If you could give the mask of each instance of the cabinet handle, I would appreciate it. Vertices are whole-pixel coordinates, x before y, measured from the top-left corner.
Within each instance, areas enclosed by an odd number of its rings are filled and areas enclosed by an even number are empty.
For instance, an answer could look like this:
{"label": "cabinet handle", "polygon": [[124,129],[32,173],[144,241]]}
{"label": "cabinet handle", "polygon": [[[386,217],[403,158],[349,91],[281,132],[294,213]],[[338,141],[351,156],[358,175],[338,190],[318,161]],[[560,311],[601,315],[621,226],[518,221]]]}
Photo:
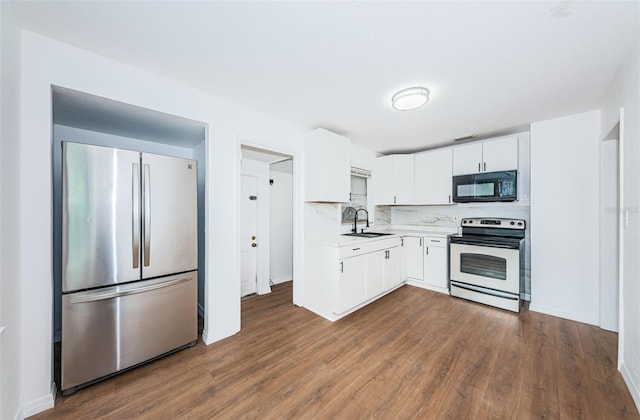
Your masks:
{"label": "cabinet handle", "polygon": [[420,238],[420,247],[424,246],[423,245],[423,240],[424,239]]}
{"label": "cabinet handle", "polygon": [[341,261],[340,264],[340,271],[341,273],[345,272],[343,270],[343,261]]}
{"label": "cabinet handle", "polygon": [[354,248],[352,249],[353,251],[360,250],[359,246],[358,248]]}
{"label": "cabinet handle", "polygon": [[394,194],[394,204],[396,204],[396,197]]}
{"label": "cabinet handle", "polygon": [[484,165],[483,170],[484,171],[486,172],[486,162],[484,162],[483,165]]}
{"label": "cabinet handle", "polygon": [[404,244],[404,238],[401,238],[401,245],[403,248]]}
{"label": "cabinet handle", "polygon": [[478,172],[481,172],[481,164],[479,161],[478,166]]}
{"label": "cabinet handle", "polygon": [[451,195],[449,195],[448,202],[451,203]]}
{"label": "cabinet handle", "polygon": [[426,247],[426,255],[429,255],[429,247]]}

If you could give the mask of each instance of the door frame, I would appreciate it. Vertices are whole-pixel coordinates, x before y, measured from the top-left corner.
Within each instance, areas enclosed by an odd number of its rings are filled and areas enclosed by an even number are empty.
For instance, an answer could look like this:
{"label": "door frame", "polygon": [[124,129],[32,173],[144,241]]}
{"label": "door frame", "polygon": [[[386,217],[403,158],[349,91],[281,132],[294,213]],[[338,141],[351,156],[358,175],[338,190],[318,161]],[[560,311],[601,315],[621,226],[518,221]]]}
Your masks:
{"label": "door frame", "polygon": [[[301,218],[304,213],[304,204],[302,200],[301,165],[301,160],[302,152],[268,145],[245,138],[240,137],[237,146],[237,153],[241,160],[243,147],[247,147],[259,149],[264,151],[289,156],[292,160],[293,169],[292,178],[292,203],[293,215],[292,219],[293,229],[293,236],[292,240],[293,246],[293,305],[303,307],[303,267],[304,245],[304,230],[301,222]],[[241,181],[242,166],[239,162],[238,166],[237,180],[239,186]],[[236,228],[239,236],[241,219],[239,217]]]}

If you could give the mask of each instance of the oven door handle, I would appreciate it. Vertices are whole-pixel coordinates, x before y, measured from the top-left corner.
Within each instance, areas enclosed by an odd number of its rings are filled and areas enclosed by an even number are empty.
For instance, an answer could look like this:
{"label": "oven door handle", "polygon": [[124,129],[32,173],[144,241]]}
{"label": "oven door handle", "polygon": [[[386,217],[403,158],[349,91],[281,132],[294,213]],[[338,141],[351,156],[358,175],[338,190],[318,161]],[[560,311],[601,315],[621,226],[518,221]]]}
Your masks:
{"label": "oven door handle", "polygon": [[485,294],[493,296],[507,299],[512,300],[518,300],[519,298],[513,295],[508,293],[490,289],[481,287],[476,287],[469,285],[464,285],[458,282],[452,282],[451,285],[459,288],[471,291]]}
{"label": "oven door handle", "polygon": [[504,244],[500,244],[480,241],[470,240],[457,240],[452,239],[450,242],[451,245],[457,245],[455,244],[464,245],[472,245],[476,246],[492,248],[511,249],[516,250],[520,248],[517,246]]}

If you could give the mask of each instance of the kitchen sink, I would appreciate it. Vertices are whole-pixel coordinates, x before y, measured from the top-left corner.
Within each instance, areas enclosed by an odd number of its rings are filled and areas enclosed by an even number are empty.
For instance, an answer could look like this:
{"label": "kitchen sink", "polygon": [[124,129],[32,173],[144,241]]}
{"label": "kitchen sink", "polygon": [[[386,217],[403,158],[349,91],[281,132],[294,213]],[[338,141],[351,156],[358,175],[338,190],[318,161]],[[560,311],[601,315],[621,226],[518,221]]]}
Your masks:
{"label": "kitchen sink", "polygon": [[368,232],[361,232],[359,233],[351,233],[343,234],[342,236],[362,237],[365,238],[373,238],[383,236],[393,235],[390,233]]}

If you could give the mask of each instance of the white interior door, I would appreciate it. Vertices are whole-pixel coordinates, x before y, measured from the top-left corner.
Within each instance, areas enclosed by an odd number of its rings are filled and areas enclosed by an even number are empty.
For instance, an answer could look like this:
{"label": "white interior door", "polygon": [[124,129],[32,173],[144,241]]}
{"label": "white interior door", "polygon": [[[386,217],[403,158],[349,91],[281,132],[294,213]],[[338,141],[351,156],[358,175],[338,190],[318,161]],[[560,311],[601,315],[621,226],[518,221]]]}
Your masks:
{"label": "white interior door", "polygon": [[245,296],[256,293],[257,269],[257,220],[258,216],[257,209],[257,200],[258,180],[256,176],[248,175],[241,175],[241,236],[240,240],[241,244],[241,296]]}

